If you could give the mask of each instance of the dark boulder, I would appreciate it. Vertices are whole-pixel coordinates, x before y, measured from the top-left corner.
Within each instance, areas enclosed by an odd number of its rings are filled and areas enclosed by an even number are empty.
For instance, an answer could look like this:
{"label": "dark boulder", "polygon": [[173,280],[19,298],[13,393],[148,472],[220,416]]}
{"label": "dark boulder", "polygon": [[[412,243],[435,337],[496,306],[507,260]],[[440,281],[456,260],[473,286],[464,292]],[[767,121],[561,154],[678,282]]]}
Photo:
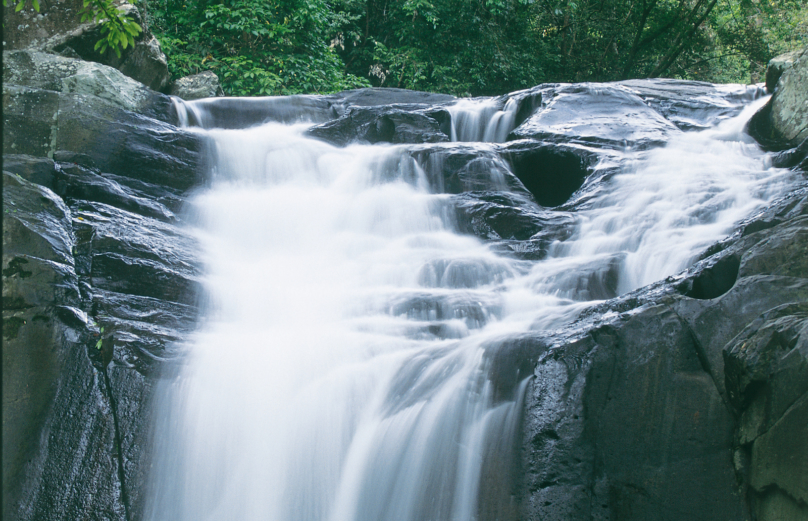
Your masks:
{"label": "dark boulder", "polygon": [[534,89],[540,95],[541,106],[509,135],[508,140],[529,138],[554,143],[578,143],[610,148],[636,147],[646,148],[664,143],[671,136],[680,131],[660,114],[646,105],[640,97],[633,94],[627,89],[611,84],[563,84],[555,86],[541,86]]}
{"label": "dark boulder", "polygon": [[764,94],[759,87],[752,85],[717,85],[704,82],[659,78],[620,81],[616,84],[639,97],[649,106],[682,130],[688,130],[708,128],[723,119],[737,115],[750,102]]}
{"label": "dark boulder", "polygon": [[54,158],[61,150],[70,154],[73,160],[105,172],[183,190],[197,184],[207,153],[203,140],[197,135],[181,131],[171,124],[175,117],[170,99],[149,89],[106,66],[47,54],[19,51],[5,54],[3,103],[4,133],[3,149],[5,154],[24,154]]}
{"label": "dark boulder", "polygon": [[[62,519],[80,518],[90,511],[113,518],[124,519],[117,459],[114,454],[115,430],[108,397],[102,377],[92,363],[89,348],[99,330],[81,309],[79,282],[73,256],[72,215],[62,199],[45,187],[26,181],[21,176],[4,172],[3,201],[3,513],[3,519],[52,519],[55,510]],[[81,471],[82,487],[64,486],[66,477]],[[41,162],[31,170],[43,170]]]}
{"label": "dark boulder", "polygon": [[471,234],[483,239],[490,240],[508,239],[523,240],[529,239],[542,230],[543,217],[549,215],[524,195],[489,191],[464,193],[454,197],[453,201],[457,211],[457,226],[459,231]]}
{"label": "dark boulder", "polygon": [[351,107],[339,119],[310,128],[306,133],[311,136],[341,147],[353,142],[380,143],[432,143],[450,140],[441,130],[440,124],[437,120],[423,113],[392,108]]}
{"label": "dark boulder", "polygon": [[530,193],[514,174],[498,148],[486,145],[457,144],[449,146],[427,146],[411,149],[410,153],[423,170],[434,193],[446,193],[455,194],[474,191],[496,190],[519,193],[530,197]]}

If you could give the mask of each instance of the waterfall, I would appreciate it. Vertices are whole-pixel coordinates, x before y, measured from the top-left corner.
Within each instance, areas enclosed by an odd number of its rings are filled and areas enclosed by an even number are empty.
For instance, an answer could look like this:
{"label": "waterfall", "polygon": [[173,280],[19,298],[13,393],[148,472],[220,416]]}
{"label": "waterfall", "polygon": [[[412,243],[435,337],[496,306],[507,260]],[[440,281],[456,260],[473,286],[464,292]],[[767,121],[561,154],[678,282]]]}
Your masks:
{"label": "waterfall", "polygon": [[518,105],[515,99],[508,99],[503,108],[500,109],[496,99],[464,99],[447,108],[452,117],[451,136],[451,141],[476,142],[489,142],[500,143],[505,141],[509,132],[513,129],[514,121]]}
{"label": "waterfall", "polygon": [[[244,129],[196,129],[214,140],[216,161],[208,184],[192,197],[188,214],[205,260],[203,315],[176,375],[167,376],[157,417],[154,465],[146,520],[394,521],[486,519],[480,497],[498,495],[499,519],[510,516],[509,492],[495,492],[485,474],[495,462],[507,470],[519,426],[520,400],[526,379],[507,396],[496,391],[490,376],[491,354],[502,341],[527,331],[562,327],[593,300],[620,294],[675,273],[691,264],[704,249],[788,188],[788,172],[772,168],[767,157],[742,132],[748,111],[709,130],[675,137],[666,148],[625,152],[618,174],[593,179],[573,213],[567,240],[554,243],[547,258],[533,263],[504,256],[479,239],[457,232],[451,197],[434,191],[428,164],[414,160],[407,145],[352,145],[340,149],[303,135],[310,123],[268,123]],[[453,140],[500,142],[508,136],[516,107],[486,100],[457,104],[451,108]],[[206,119],[197,103],[193,120]]]}

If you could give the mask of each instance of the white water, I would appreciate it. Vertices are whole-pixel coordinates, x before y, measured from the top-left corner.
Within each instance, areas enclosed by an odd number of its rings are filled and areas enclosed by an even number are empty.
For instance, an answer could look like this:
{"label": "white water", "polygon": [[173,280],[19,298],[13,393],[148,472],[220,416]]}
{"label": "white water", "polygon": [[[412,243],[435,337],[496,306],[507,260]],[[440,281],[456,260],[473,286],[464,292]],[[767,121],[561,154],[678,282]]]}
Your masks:
{"label": "white water", "polygon": [[[220,156],[210,187],[197,194],[192,204],[205,263],[206,316],[188,345],[187,360],[168,388],[157,431],[155,467],[146,520],[386,521],[475,520],[484,458],[495,458],[499,439],[512,439],[518,424],[519,395],[497,402],[486,374],[485,345],[531,328],[556,328],[570,320],[589,295],[580,282],[582,271],[600,272],[611,264],[619,274],[619,292],[631,290],[685,268],[705,247],[731,231],[736,223],[787,189],[787,173],[769,168],[766,157],[741,134],[742,120],[733,120],[716,129],[675,139],[667,148],[636,155],[620,175],[612,177],[578,213],[572,239],[554,246],[550,258],[532,266],[495,255],[482,241],[453,232],[447,196],[430,193],[424,172],[399,147],[355,146],[339,149],[301,136],[305,125],[287,126],[273,123],[246,130],[209,130]],[[468,137],[478,130],[460,130],[458,135]]]}
{"label": "white water", "polygon": [[516,113],[518,105],[515,99],[509,99],[500,111],[495,99],[462,99],[447,108],[452,117],[451,134],[451,141],[476,142],[491,142],[498,143],[505,142],[508,135],[513,128]]}

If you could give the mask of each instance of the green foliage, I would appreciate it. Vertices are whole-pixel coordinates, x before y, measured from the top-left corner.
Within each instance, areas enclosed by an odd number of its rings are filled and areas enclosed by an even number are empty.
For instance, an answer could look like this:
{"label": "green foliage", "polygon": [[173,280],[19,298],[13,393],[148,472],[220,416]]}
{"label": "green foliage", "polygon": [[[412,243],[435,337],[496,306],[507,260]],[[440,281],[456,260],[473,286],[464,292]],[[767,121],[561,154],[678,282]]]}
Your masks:
{"label": "green foliage", "polygon": [[[134,45],[134,38],[142,32],[141,26],[128,17],[124,10],[116,8],[113,4],[113,0],[83,0],[84,9],[81,20],[83,22],[90,20],[100,24],[102,37],[95,45],[95,50],[102,54],[109,48],[113,50],[120,59],[121,50]],[[130,0],[132,4],[136,0]]]}
{"label": "green foliage", "polygon": [[329,0],[204,0],[147,0],[151,26],[169,58],[170,72],[175,78],[208,69],[217,72],[228,95],[323,93],[370,85],[444,92],[460,95],[489,95],[512,91],[549,81],[607,81],[640,77],[665,76],[721,82],[758,81],[768,60],[777,54],[807,45],[808,0],[551,0]]}
{"label": "green foliage", "polygon": [[[96,343],[95,348],[99,350],[102,348],[103,344],[103,337],[100,337]],[[99,332],[99,336],[103,335],[104,331],[104,327],[101,327]]]}
{"label": "green foliage", "polygon": [[240,96],[331,92],[370,85],[367,81],[344,72],[344,66],[333,48],[326,44],[331,12],[323,0],[266,1],[262,0],[156,0],[151,9],[152,27],[168,56],[170,73],[175,77],[198,73],[202,70],[211,70],[217,73],[227,94]]}
{"label": "green foliage", "polygon": [[[14,12],[20,12],[24,8],[26,4],[26,0],[18,0],[15,4]],[[38,0],[32,0],[32,7],[36,12],[40,12],[40,5]],[[3,0],[3,6],[8,8],[8,0]]]}
{"label": "green foliage", "polygon": [[336,36],[346,42],[339,52],[354,75],[369,75],[374,85],[438,91],[461,95],[494,94],[531,86],[547,79],[543,56],[547,55],[544,42],[532,37],[530,26],[533,10],[531,2],[520,0],[406,0],[397,2],[341,0],[334,3],[334,10],[345,14],[347,22],[335,28]]}

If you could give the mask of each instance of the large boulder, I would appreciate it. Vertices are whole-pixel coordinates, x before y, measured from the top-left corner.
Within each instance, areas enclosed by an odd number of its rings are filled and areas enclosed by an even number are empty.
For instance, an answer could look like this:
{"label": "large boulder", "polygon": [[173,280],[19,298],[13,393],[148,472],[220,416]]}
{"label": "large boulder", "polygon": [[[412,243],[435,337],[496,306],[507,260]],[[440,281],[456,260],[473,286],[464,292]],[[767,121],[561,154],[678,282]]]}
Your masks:
{"label": "large boulder", "polygon": [[[770,101],[752,117],[748,125],[748,132],[764,146],[773,150],[780,150],[798,147],[808,138],[808,47],[797,53],[784,58],[782,63],[784,69],[778,80]],[[806,157],[804,146],[797,149],[799,160]],[[790,62],[790,66],[784,67]]]}
{"label": "large boulder", "polygon": [[765,80],[766,88],[769,93],[773,93],[781,76],[785,70],[791,68],[795,61],[799,58],[801,51],[792,51],[775,57],[770,60],[767,66]]}
{"label": "large boulder", "polygon": [[4,26],[3,37],[3,50],[40,49],[52,48],[91,29],[95,24],[91,22],[81,22],[82,14],[84,9],[83,0],[42,0],[39,12],[32,8],[30,2],[19,12],[15,11],[16,2],[9,2],[3,9]]}
{"label": "large boulder", "polygon": [[[4,9],[4,51],[23,50],[57,53],[110,66],[154,90],[163,91],[168,87],[169,79],[167,60],[154,36],[145,30],[135,39],[135,45],[122,49],[120,57],[111,48],[101,54],[95,48],[96,42],[102,38],[101,26],[93,21],[81,22],[81,16],[84,9],[82,0],[43,0],[39,13],[28,7],[15,13],[12,5]],[[139,11],[133,4],[123,3],[118,7],[143,27],[144,24]]]}
{"label": "large boulder", "polygon": [[641,98],[625,88],[606,84],[546,85],[535,89],[535,95],[540,101],[540,106],[509,135],[509,140],[528,138],[552,142],[592,144],[610,148],[619,148],[629,146],[645,148],[663,143],[672,135],[678,133],[677,127],[656,111],[645,104]]}
{"label": "large boulder", "polygon": [[168,93],[186,100],[193,100],[205,98],[223,96],[224,94],[220,85],[218,76],[211,71],[203,71],[201,73],[181,78],[173,82]]}
{"label": "large boulder", "polygon": [[779,79],[775,93],[772,98],[771,107],[771,118],[773,127],[782,138],[792,146],[796,146],[808,137],[808,49],[804,49],[791,67],[786,70]]}
{"label": "large boulder", "polygon": [[96,63],[37,51],[14,51],[4,53],[3,66],[3,86],[26,87],[43,91],[53,91],[65,94],[88,95],[100,98],[130,112],[146,111],[159,104],[159,97],[139,82],[131,79],[116,69]]}

